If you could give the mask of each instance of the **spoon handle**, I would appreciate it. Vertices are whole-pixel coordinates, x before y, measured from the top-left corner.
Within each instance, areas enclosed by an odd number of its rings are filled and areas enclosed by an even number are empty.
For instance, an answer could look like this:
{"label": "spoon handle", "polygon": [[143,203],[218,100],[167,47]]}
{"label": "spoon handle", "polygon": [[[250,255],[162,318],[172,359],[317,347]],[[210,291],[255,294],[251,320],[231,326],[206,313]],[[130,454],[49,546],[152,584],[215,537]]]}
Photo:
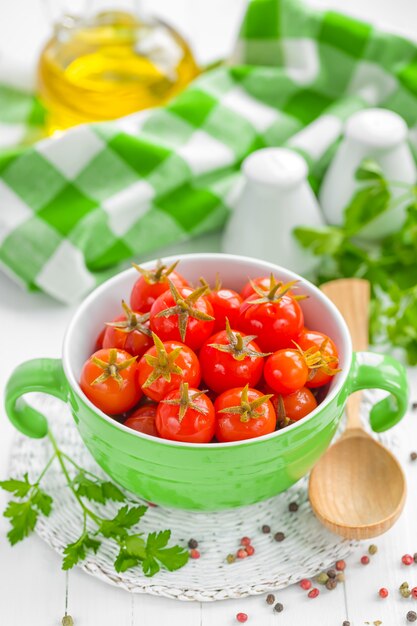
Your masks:
{"label": "spoon handle", "polygon": [[[370,291],[370,284],[367,280],[355,278],[339,279],[325,283],[320,287],[323,292],[336,306],[344,317],[350,332],[354,351],[362,351],[368,349],[368,334]],[[362,428],[359,412],[361,397],[361,392],[357,392],[349,396],[346,407],[347,419],[346,430],[354,428]]]}

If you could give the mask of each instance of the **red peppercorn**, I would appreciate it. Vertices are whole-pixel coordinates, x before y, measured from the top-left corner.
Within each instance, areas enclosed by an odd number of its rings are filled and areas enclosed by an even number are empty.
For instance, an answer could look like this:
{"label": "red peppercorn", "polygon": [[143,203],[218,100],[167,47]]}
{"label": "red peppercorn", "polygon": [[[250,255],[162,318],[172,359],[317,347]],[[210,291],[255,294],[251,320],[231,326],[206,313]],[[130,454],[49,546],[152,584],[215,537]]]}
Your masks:
{"label": "red peppercorn", "polygon": [[197,559],[201,557],[200,552],[196,549],[191,549],[189,552],[189,554],[190,558],[195,559]]}
{"label": "red peppercorn", "polygon": [[417,587],[415,587],[411,589],[411,596],[415,599],[417,599]]}
{"label": "red peppercorn", "polygon": [[248,555],[247,551],[244,549],[242,548],[238,550],[236,554],[237,558],[242,559],[247,557]]}
{"label": "red peppercorn", "polygon": [[308,596],[310,598],[315,598],[320,594],[319,589],[315,588],[313,588],[309,591]]}
{"label": "red peppercorn", "polygon": [[387,598],[389,594],[388,590],[385,588],[381,588],[378,593],[381,598]]}
{"label": "red peppercorn", "polygon": [[236,620],[241,623],[245,623],[248,619],[248,615],[245,613],[238,613],[236,616]]}
{"label": "red peppercorn", "polygon": [[302,579],[300,582],[300,587],[305,590],[307,590],[311,589],[312,585],[311,581],[307,579]]}
{"label": "red peppercorn", "polygon": [[241,539],[240,544],[243,546],[249,546],[251,543],[251,539],[249,537],[245,536]]}
{"label": "red peppercorn", "polygon": [[360,562],[364,565],[365,565],[369,564],[370,560],[368,556],[366,555],[365,555],[361,557]]}
{"label": "red peppercorn", "polygon": [[414,561],[412,556],[408,554],[404,554],[402,558],[402,562],[403,564],[408,566],[412,564]]}
{"label": "red peppercorn", "polygon": [[255,548],[251,545],[248,545],[246,548],[246,552],[248,556],[252,556],[255,552]]}
{"label": "red peppercorn", "polygon": [[335,565],[336,570],[341,571],[345,570],[346,566],[346,562],[343,560],[338,560]]}

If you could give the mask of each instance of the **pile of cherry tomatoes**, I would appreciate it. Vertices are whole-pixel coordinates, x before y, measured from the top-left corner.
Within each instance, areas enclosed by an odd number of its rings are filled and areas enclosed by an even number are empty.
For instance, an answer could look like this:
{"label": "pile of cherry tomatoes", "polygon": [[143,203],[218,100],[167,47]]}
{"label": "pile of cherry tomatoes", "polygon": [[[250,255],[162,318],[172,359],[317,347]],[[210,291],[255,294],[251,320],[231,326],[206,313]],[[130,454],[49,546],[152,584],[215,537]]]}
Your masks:
{"label": "pile of cherry tomatoes", "polygon": [[248,439],[265,435],[301,419],[315,409],[320,393],[339,370],[337,349],[331,338],[320,332],[305,328],[302,308],[295,283],[284,284],[273,275],[249,279],[240,294],[219,284],[211,288],[202,277],[198,287],[192,287],[184,277],[176,271],[177,263],[167,267],[159,261],[154,269],[147,270],[135,265],[140,275],[132,289],[129,306],[122,301],[123,313],[104,327],[97,341],[96,350],[84,364],[79,385],[92,403],[107,414],[123,421],[125,426],[156,437],[191,443],[224,442]]}

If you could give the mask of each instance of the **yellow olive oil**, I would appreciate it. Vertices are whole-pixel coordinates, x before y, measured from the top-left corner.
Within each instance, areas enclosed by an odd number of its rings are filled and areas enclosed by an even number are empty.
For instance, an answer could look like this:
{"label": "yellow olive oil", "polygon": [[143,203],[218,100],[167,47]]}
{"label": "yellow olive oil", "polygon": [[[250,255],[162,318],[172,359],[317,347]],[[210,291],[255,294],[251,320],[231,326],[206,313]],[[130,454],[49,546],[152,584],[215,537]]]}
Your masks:
{"label": "yellow olive oil", "polygon": [[198,73],[197,65],[190,49],[181,36],[168,26],[154,19],[142,20],[128,13],[115,11],[106,11],[87,21],[66,17],[55,30],[55,34],[46,45],[41,55],[38,68],[38,92],[47,110],[48,132],[52,133],[82,123],[115,119],[143,109],[163,104],[184,88]]}

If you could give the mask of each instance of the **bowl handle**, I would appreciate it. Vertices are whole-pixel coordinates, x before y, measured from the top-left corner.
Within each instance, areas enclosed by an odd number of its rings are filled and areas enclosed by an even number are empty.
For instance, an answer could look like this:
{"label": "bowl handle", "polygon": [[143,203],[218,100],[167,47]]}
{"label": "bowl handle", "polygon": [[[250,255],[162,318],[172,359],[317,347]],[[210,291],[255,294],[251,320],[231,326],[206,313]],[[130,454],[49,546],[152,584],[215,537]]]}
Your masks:
{"label": "bowl handle", "polygon": [[409,397],[409,389],[406,370],[404,366],[391,356],[365,351],[353,353],[353,359],[348,381],[348,392],[352,393],[363,389],[383,389],[391,394],[376,403],[370,410],[370,421],[372,429],[376,432],[382,432],[394,426],[405,414],[407,410]]}
{"label": "bowl handle", "polygon": [[48,434],[48,425],[46,417],[27,404],[22,397],[25,393],[36,392],[43,392],[54,396],[66,402],[68,395],[68,385],[65,377],[60,359],[43,358],[27,361],[18,366],[12,373],[7,383],[5,393],[5,409],[10,420],[17,429],[27,436],[34,438],[41,438]]}

